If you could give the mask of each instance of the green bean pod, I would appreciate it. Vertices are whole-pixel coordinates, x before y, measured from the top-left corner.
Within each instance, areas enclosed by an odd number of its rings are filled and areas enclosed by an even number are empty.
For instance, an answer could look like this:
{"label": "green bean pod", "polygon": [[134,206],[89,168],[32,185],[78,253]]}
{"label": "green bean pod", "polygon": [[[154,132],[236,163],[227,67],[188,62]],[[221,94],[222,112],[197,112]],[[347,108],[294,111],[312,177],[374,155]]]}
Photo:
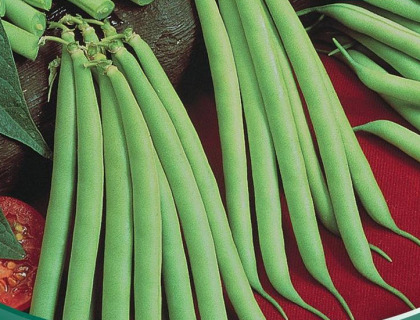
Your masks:
{"label": "green bean pod", "polygon": [[140,6],[144,6],[152,3],[155,0],[130,0],[134,3]]}
{"label": "green bean pod", "polygon": [[5,16],[15,25],[39,37],[44,33],[46,26],[46,18],[45,14],[40,12],[28,4],[21,0],[5,0],[6,10]]}
{"label": "green bean pod", "polygon": [[358,6],[345,3],[334,3],[332,4],[310,8],[300,11],[300,15],[312,12],[317,12],[333,18],[349,28],[372,37],[415,58],[420,59],[420,53],[418,49],[420,45],[420,34],[417,33],[399,24]]}
{"label": "green bean pod", "polygon": [[[357,193],[368,213],[375,221],[401,235],[407,233],[400,230],[395,224],[389,212],[386,202],[373,174],[368,162],[358,142],[331,83],[327,73],[320,60],[317,60],[318,69],[322,76],[323,84],[329,95],[330,109],[340,127],[340,130],[345,149],[345,154],[350,171],[352,182]],[[402,293],[384,281],[374,265],[367,240],[363,230],[360,217],[357,213],[357,204],[354,211],[348,211],[344,210],[340,211],[335,210],[337,223],[347,251],[352,262],[356,269],[365,277],[374,283],[382,287],[398,297],[407,304],[410,308],[415,308],[410,300]]]}
{"label": "green bean pod", "polygon": [[98,74],[100,96],[104,146],[105,181],[105,243],[103,269],[102,320],[121,319],[130,319],[130,307],[133,249],[133,231],[132,192],[130,168],[126,141],[117,99],[110,80],[104,74]]}
{"label": "green bean pod", "polygon": [[420,5],[418,1],[412,0],[389,0],[385,1],[381,0],[363,0],[366,2],[374,6],[376,6],[393,13],[414,21],[420,22]]}
{"label": "green bean pod", "polygon": [[333,39],[334,42],[360,79],[366,86],[376,92],[397,98],[413,105],[419,105],[420,93],[420,81],[405,78],[387,73],[383,73],[374,69],[370,69],[361,64],[357,63],[339,43],[337,40]]}
{"label": "green bean pod", "polygon": [[40,38],[33,34],[10,23],[8,21],[2,20],[1,22],[3,26],[9,41],[11,48],[14,52],[19,54],[28,59],[34,61],[38,55],[39,47],[38,43]]}
{"label": "green bean pod", "polygon": [[210,66],[214,89],[219,131],[222,153],[224,180],[226,195],[227,214],[234,241],[249,281],[253,287],[260,291],[261,287],[258,277],[253,240],[253,234],[250,211],[247,175],[247,164],[243,120],[243,115],[238,78],[231,46],[227,32],[215,0],[195,0]]}
{"label": "green bean pod", "polygon": [[[56,115],[54,137],[54,145],[53,164],[50,193],[40,259],[32,297],[30,313],[36,316],[48,319],[54,318],[66,256],[67,246],[70,230],[70,225],[74,214],[76,186],[76,100],[74,76],[72,61],[65,44],[62,49],[61,63],[58,83]],[[62,32],[62,38],[66,41],[70,42],[74,41],[74,33],[68,30]]]}
{"label": "green bean pod", "polygon": [[219,5],[230,39],[232,46],[239,78],[249,144],[254,189],[259,241],[265,268],[269,278],[272,284],[280,294],[324,319],[329,319],[317,310],[305,303],[294,288],[290,278],[284,244],[282,225],[279,183],[279,179],[277,171],[276,156],[267,117],[265,112],[263,99],[259,88],[257,78],[243,28],[241,24],[239,13],[234,1],[220,1]]}
{"label": "green bean pod", "polygon": [[303,158],[299,143],[288,96],[285,89],[284,79],[279,71],[276,59],[265,23],[260,2],[238,1],[237,4],[253,61],[259,84],[264,102],[268,120],[273,139],[290,214],[300,253],[307,269],[312,275],[316,279],[334,294],[349,314],[351,314],[346,303],[336,289],[329,275],[322,246],[309,187]]}
{"label": "green bean pod", "polygon": [[91,16],[96,19],[101,20],[109,16],[114,9],[115,5],[113,1],[109,0],[98,0],[100,1],[94,0],[67,0],[67,1],[72,3],[84,11]]}
{"label": "green bean pod", "polygon": [[361,5],[366,9],[383,17],[393,21],[409,29],[418,33],[420,33],[420,22],[414,21],[401,16],[389,11],[372,5],[368,5],[367,3],[359,3],[359,5]]}
{"label": "green bean pod", "polygon": [[363,131],[368,132],[375,135],[379,137],[398,148],[405,153],[420,163],[420,151],[419,147],[420,143],[420,135],[408,129],[403,126],[391,121],[385,120],[376,120],[353,128],[354,132]]}
{"label": "green bean pod", "polygon": [[52,0],[23,0],[27,3],[32,6],[40,9],[47,10],[47,11],[51,9],[52,4]]}
{"label": "green bean pod", "polygon": [[137,35],[133,35],[128,42],[134,49],[147,76],[163,104],[180,138],[183,148],[190,163],[202,198],[206,209],[215,244],[216,251],[219,267],[226,290],[235,310],[241,318],[252,317],[261,317],[261,313],[250,288],[249,283],[234,243],[227,219],[225,209],[220,194],[217,183],[197,133],[179,97],[149,46]]}
{"label": "green bean pod", "polygon": [[400,51],[386,45],[370,37],[360,33],[347,29],[343,28],[339,28],[339,30],[344,32],[370,50],[386,62],[391,66],[403,76],[409,79],[420,81],[420,62],[416,59]]}
{"label": "green bean pod", "polygon": [[5,0],[0,0],[0,17],[3,17],[5,15],[6,9],[6,5]]}
{"label": "green bean pod", "polygon": [[226,319],[226,312],[222,294],[222,289],[213,239],[206,215],[206,211],[190,165],[172,123],[156,93],[144,74],[137,61],[124,47],[112,48],[114,59],[121,67],[128,80],[145,118],[149,128],[153,142],[171,187],[178,210],[190,260],[200,314],[202,319]]}
{"label": "green bean pod", "polygon": [[73,233],[71,253],[65,301],[63,315],[63,320],[82,319],[87,319],[89,314],[98,248],[102,216],[104,172],[103,161],[102,133],[99,110],[91,70],[84,66],[88,61],[83,52],[76,43],[71,43],[68,48],[72,58],[74,71],[76,98],[77,130],[77,148],[78,152],[77,161],[78,172],[77,181],[76,212]]}
{"label": "green bean pod", "polygon": [[156,165],[153,153],[153,147],[148,128],[128,83],[123,74],[114,65],[106,68],[106,74],[112,83],[119,107],[127,144],[132,181],[133,195],[134,248],[134,295],[135,315],[136,319],[160,319],[161,313],[161,292],[162,234],[159,187]]}
{"label": "green bean pod", "polygon": [[174,200],[170,186],[157,154],[155,152],[155,160],[158,173],[162,218],[163,251],[162,268],[163,281],[170,319],[177,320],[194,320],[196,317],[193,300],[188,267],[181,233],[181,229]]}

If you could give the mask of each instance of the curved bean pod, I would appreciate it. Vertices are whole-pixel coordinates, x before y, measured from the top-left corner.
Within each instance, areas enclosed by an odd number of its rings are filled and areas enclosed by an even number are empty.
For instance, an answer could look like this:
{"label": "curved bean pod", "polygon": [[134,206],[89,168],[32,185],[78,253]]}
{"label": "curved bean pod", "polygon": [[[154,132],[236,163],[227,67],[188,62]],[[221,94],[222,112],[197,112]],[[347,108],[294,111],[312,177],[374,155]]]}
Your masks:
{"label": "curved bean pod", "polygon": [[[137,35],[133,35],[128,42],[134,49],[147,76],[163,104],[176,130],[194,174],[202,198],[206,209],[214,240],[220,270],[227,293],[236,311],[243,317],[252,315],[256,317],[261,316],[258,306],[255,301],[233,240],[226,215],[225,209],[219,192],[218,185],[208,161],[198,135],[180,99],[152,51],[145,41]],[[249,308],[243,308],[244,304]]]}
{"label": "curved bean pod", "polygon": [[[62,49],[61,63],[58,83],[57,96],[56,119],[55,123],[53,164],[50,193],[41,252],[31,305],[30,313],[36,316],[48,319],[54,318],[64,266],[70,230],[70,225],[74,214],[75,204],[76,182],[76,102],[74,75],[72,61],[65,44]],[[74,41],[74,33],[68,30],[62,32],[62,38],[66,41],[70,42]]]}
{"label": "curved bean pod", "polygon": [[372,37],[415,58],[420,59],[420,53],[418,49],[420,45],[420,34],[417,33],[399,24],[374,13],[368,10],[358,6],[345,3],[335,3],[329,5],[314,7],[300,11],[301,15],[313,12],[317,12],[333,18],[349,28]]}
{"label": "curved bean pod", "polygon": [[379,7],[393,13],[414,21],[420,22],[420,5],[417,1],[409,0],[389,0],[385,1],[379,0],[363,0],[366,2],[374,6]]}
{"label": "curved bean pod", "polygon": [[[420,114],[418,106],[408,104],[407,102],[397,99],[393,97],[382,94],[379,95],[397,112],[405,119],[420,131]],[[383,73],[387,73],[387,71],[385,70],[372,60],[360,52],[353,50],[349,50],[348,52],[353,59],[371,69],[374,69]],[[344,59],[346,62],[348,60]]]}
{"label": "curved bean pod", "polygon": [[126,139],[131,173],[133,193],[134,250],[134,295],[135,315],[136,319],[160,319],[161,313],[161,291],[162,233],[159,188],[156,164],[154,160],[153,146],[148,128],[128,83],[123,74],[114,66],[109,66],[105,71],[111,82],[118,102]]}
{"label": "curved bean pod", "polygon": [[102,319],[107,320],[115,319],[128,320],[130,316],[130,304],[132,273],[133,245],[133,218],[132,205],[133,201],[130,169],[125,135],[117,99],[110,81],[105,75],[98,73],[104,146],[105,182],[105,196],[106,200],[105,207],[105,242],[103,268],[102,313]]}
{"label": "curved bean pod", "polygon": [[98,104],[93,83],[91,71],[84,66],[88,61],[83,52],[76,43],[71,43],[68,48],[73,62],[76,95],[77,133],[77,145],[78,151],[77,164],[78,168],[77,179],[76,213],[74,227],[66,293],[63,315],[63,319],[68,320],[84,318],[88,318],[89,314],[92,291],[101,226],[102,214],[104,176],[103,161],[102,132]]}
{"label": "curved bean pod", "polygon": [[359,131],[363,131],[368,132],[377,136],[388,142],[398,148],[405,153],[416,160],[420,162],[420,150],[418,147],[420,144],[420,135],[408,129],[403,126],[391,121],[385,120],[377,120],[358,126],[352,128],[355,132]]}
{"label": "curved bean pod", "polygon": [[5,0],[6,10],[5,16],[15,25],[39,37],[44,33],[46,26],[46,17],[44,13],[42,13],[21,0]]}
{"label": "curved bean pod", "polygon": [[34,7],[45,10],[50,10],[52,5],[52,0],[23,0],[27,3]]}
{"label": "curved bean pod", "polygon": [[337,28],[342,31],[354,39],[373,52],[382,59],[390,65],[403,76],[410,79],[420,81],[420,62],[416,59],[400,51],[388,46],[385,44],[365,35],[346,28]]}
{"label": "curved bean pod", "polygon": [[387,73],[383,73],[374,69],[370,69],[361,64],[357,63],[339,43],[337,40],[333,39],[334,42],[360,79],[365,85],[374,91],[402,100],[414,105],[419,105],[420,97],[420,81],[405,78]]}
{"label": "curved bean pod", "polygon": [[205,209],[191,168],[175,129],[161,102],[140,67],[136,59],[123,47],[115,48],[113,57],[122,67],[142,111],[149,128],[153,142],[170,184],[179,213],[190,259],[199,308],[202,319],[226,319],[226,314],[219,272],[213,240]]}

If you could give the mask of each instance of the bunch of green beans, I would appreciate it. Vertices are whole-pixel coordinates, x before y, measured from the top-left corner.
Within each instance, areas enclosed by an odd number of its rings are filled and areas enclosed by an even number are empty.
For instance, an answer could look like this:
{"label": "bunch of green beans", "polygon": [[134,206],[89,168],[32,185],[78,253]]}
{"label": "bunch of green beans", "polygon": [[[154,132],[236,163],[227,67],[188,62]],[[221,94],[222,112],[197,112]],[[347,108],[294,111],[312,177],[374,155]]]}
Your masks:
{"label": "bunch of green beans", "polygon": [[[66,16],[56,26],[64,29],[62,39],[72,73],[77,135],[77,175],[69,185],[74,187],[75,210],[73,235],[64,307],[57,306],[57,296],[64,262],[56,261],[50,292],[37,281],[32,313],[51,319],[61,311],[64,319],[93,318],[98,293],[94,285],[96,259],[104,265],[101,319],[161,319],[167,304],[169,319],[228,319],[223,294],[224,289],[239,319],[265,319],[254,297],[252,289],[270,302],[286,320],[287,314],[262,286],[257,270],[248,188],[246,138],[249,146],[259,241],[264,265],[271,283],[281,295],[323,319],[329,317],[305,302],[295,288],[290,277],[283,236],[280,194],[282,184],[292,225],[302,260],[311,275],[335,296],[351,320],[355,317],[330,278],[315,214],[328,229],[342,238],[353,265],[363,276],[399,297],[409,306],[414,307],[407,297],[384,281],[374,265],[371,250],[389,258],[384,252],[367,241],[358,212],[355,191],[374,220],[395,232],[419,244],[418,239],[397,227],[325,71],[289,1],[235,0],[195,0],[210,63],[215,93],[226,187],[226,210],[215,178],[199,138],[182,102],[147,43],[129,28],[119,35],[109,22]],[[377,71],[369,72],[364,65],[342,51],[362,78],[385,96],[414,106],[419,94],[402,95],[417,90],[417,82]],[[402,135],[411,142],[419,139],[398,127],[387,133],[375,123],[366,127],[417,158],[419,152],[395,138]],[[295,73],[306,100],[321,156],[319,161],[294,78]],[[61,23],[78,26],[84,41],[83,51],[73,38],[64,38],[68,31]],[[389,86],[374,82],[385,75],[402,90],[393,94]],[[374,18],[379,24],[394,28],[395,23],[362,11],[362,17]],[[340,5],[337,15],[350,25],[354,19],[346,17],[349,7]],[[40,275],[52,272],[45,265],[54,258],[43,252],[45,263],[40,265]],[[398,28],[409,39],[417,39],[412,30]],[[71,223],[72,213],[70,208],[68,219],[59,225],[64,231]],[[90,23],[100,26],[104,36],[101,40]],[[58,225],[52,202],[50,224]],[[100,239],[101,219],[105,221],[104,240]],[[66,197],[58,192],[52,183],[51,195]],[[405,61],[416,58],[408,48]],[[39,295],[46,291],[51,298],[48,302]],[[86,130],[88,120],[95,124],[93,130]],[[70,86],[69,78],[60,74],[61,78]],[[65,255],[65,247],[55,249]],[[394,50],[402,43],[392,43]],[[320,8],[328,15],[330,9]],[[350,7],[350,12],[361,12]]]}

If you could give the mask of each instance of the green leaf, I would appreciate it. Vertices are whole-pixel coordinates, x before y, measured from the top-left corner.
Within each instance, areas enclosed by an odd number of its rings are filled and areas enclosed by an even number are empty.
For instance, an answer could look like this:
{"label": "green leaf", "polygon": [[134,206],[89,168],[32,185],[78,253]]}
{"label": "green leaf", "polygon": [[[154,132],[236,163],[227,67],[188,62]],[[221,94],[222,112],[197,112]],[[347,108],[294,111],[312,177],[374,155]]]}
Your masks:
{"label": "green leaf", "polygon": [[26,254],[20,243],[17,240],[10,226],[1,209],[0,210],[0,259],[5,259],[20,260],[24,258]]}
{"label": "green leaf", "polygon": [[16,140],[28,146],[41,155],[50,159],[52,153],[32,119],[21,88],[17,71],[9,43],[0,19],[0,133],[6,136]]}

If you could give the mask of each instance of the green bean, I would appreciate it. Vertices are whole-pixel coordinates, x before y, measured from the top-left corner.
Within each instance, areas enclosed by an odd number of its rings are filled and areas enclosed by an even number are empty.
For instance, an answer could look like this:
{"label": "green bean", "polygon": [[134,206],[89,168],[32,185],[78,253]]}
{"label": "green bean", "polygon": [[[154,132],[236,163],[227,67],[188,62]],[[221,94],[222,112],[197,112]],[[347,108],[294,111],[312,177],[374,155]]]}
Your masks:
{"label": "green bean", "polygon": [[[288,60],[287,55],[277,33],[276,41],[277,56],[286,84],[295,123],[296,123],[299,141],[304,159],[310,188],[313,199],[316,212],[321,222],[329,231],[338,236],[340,235],[327,185],[316,153],[315,148],[306,119],[298,90],[295,81],[292,69]],[[389,262],[393,261],[383,250],[369,243],[371,250],[377,253]],[[276,29],[273,21],[269,21],[272,30]],[[269,12],[265,15],[269,17]]]}
{"label": "green bean", "polygon": [[404,17],[408,19],[420,22],[420,5],[417,1],[413,0],[389,0],[385,1],[381,0],[363,0],[366,2],[371,4],[371,5],[379,7],[388,11]]}
{"label": "green bean", "polygon": [[192,168],[202,198],[206,209],[215,244],[216,252],[220,270],[228,295],[237,313],[243,318],[250,317],[256,318],[261,315],[259,308],[255,301],[233,240],[216,180],[209,164],[197,133],[182,103],[161,66],[148,45],[137,35],[132,35],[127,42],[133,47],[149,79],[173,123]]}
{"label": "green bean", "polygon": [[74,227],[66,293],[63,315],[63,319],[88,319],[90,306],[98,246],[101,227],[104,177],[103,166],[102,132],[98,104],[93,83],[91,71],[83,65],[88,61],[83,52],[76,43],[71,43],[68,48],[72,58],[75,78],[78,152],[77,163],[78,170],[77,179],[76,213]]}
{"label": "green bean", "polygon": [[[294,14],[293,9],[287,1],[281,3],[270,0],[267,2],[283,41],[305,97],[318,141],[319,147],[325,170],[328,185],[340,233],[353,263],[364,275],[375,279],[376,283],[380,283],[389,290],[403,298],[401,294],[383,282],[373,263],[366,238],[363,231],[360,218],[357,214],[357,206],[352,188],[352,181],[346,159],[346,151],[342,143],[341,136],[333,108],[339,109],[340,104],[325,70],[299,20]],[[404,301],[411,305],[404,296]]]}
{"label": "green bean", "polygon": [[[318,58],[317,63],[326,91],[329,95],[329,99],[331,111],[334,115],[336,120],[339,125],[345,149],[345,153],[354,187],[361,201],[368,213],[374,220],[382,225],[388,226],[400,235],[402,232],[395,224],[389,212],[386,202],[373,174],[368,162],[354,134],[338,98],[323,66]],[[335,210],[337,223],[347,251],[352,262],[355,267],[361,274],[374,283],[382,287],[398,297],[407,304],[410,308],[414,308],[413,304],[406,296],[383,280],[375,266],[371,255],[366,237],[363,230],[360,217],[357,213],[357,206],[353,212]]]}
{"label": "green bean", "polygon": [[403,76],[410,79],[420,81],[420,62],[416,59],[404,53],[386,45],[370,37],[360,33],[348,29],[340,28],[339,29],[347,34],[370,50],[390,65]]}
{"label": "green bean", "polygon": [[152,3],[155,0],[130,0],[133,2],[137,4],[137,5],[144,6]]}
{"label": "green bean", "polygon": [[224,182],[226,191],[226,203],[229,222],[233,237],[243,266],[251,286],[261,292],[256,265],[252,226],[250,215],[249,197],[247,175],[247,164],[243,123],[243,116],[239,86],[233,54],[228,35],[215,0],[195,0],[209,61],[213,82],[223,163]]}
{"label": "green bean", "polygon": [[130,169],[126,141],[117,99],[110,81],[105,75],[99,74],[98,79],[99,84],[104,145],[105,187],[105,219],[105,246],[103,268],[102,319],[106,320],[117,319],[130,319],[130,305],[133,247],[133,230],[132,193]]}
{"label": "green bean", "polygon": [[[76,185],[76,106],[75,87],[72,61],[65,44],[62,49],[61,65],[58,83],[56,115],[54,138],[54,147],[53,164],[50,193],[43,239],[42,247],[32,299],[30,314],[48,319],[53,319],[55,313],[66,255],[70,224],[74,214]],[[70,42],[74,41],[74,33],[68,30],[64,30],[61,35],[64,40]]]}
{"label": "green bean", "polygon": [[401,25],[363,8],[354,5],[343,3],[336,3],[328,5],[310,8],[300,11],[300,15],[312,12],[317,12],[333,18],[349,28],[372,37],[415,58],[420,59],[420,53],[418,49],[420,45],[420,34],[417,33]]}
{"label": "green bean", "polygon": [[247,2],[238,0],[237,4],[248,43],[253,62],[264,102],[268,120],[273,139],[289,210],[300,253],[307,269],[318,281],[334,294],[349,314],[351,314],[344,300],[334,286],[329,275],[318,229],[303,158],[300,148],[289,99],[285,90],[284,81],[278,70],[276,60],[267,30],[259,2]]}
{"label": "green bean", "polygon": [[420,23],[416,21],[411,20],[391,12],[387,10],[385,10],[375,6],[369,5],[366,3],[360,3],[357,5],[361,5],[366,9],[383,17],[393,21],[409,29],[418,33],[420,33]]}
{"label": "green bean", "polygon": [[81,9],[94,18],[100,20],[105,18],[110,15],[113,10],[115,6],[114,2],[110,0],[102,0],[98,1],[94,0],[66,0],[72,3]]}
{"label": "green bean", "polygon": [[6,11],[6,7],[5,0],[0,0],[0,17],[3,17],[4,16]]}
{"label": "green bean", "polygon": [[363,131],[368,132],[377,136],[383,139],[398,148],[405,153],[416,160],[420,162],[420,149],[418,148],[420,140],[420,135],[408,129],[403,126],[391,121],[385,120],[376,120],[353,128],[354,131]]}
{"label": "green bean", "polygon": [[394,97],[414,105],[418,105],[420,100],[420,82],[415,80],[405,78],[387,73],[386,74],[366,67],[364,65],[357,63],[337,41],[333,39],[335,43],[343,55],[348,61],[352,68],[356,73],[361,81],[369,88],[379,93]]}
{"label": "green bean", "polygon": [[163,262],[162,267],[163,279],[170,318],[174,320],[192,320],[196,319],[188,269],[177,212],[172,193],[167,179],[157,154],[155,152],[155,160],[158,172],[159,184],[161,201],[162,221],[163,247]]}
{"label": "green bean", "polygon": [[317,310],[305,303],[294,288],[290,278],[284,246],[283,232],[281,224],[281,208],[279,194],[279,182],[278,178],[275,152],[263,101],[258,84],[252,60],[241,23],[238,10],[234,1],[220,1],[219,4],[231,41],[239,78],[245,116],[246,120],[254,185],[255,201],[260,246],[266,271],[272,284],[280,294],[324,319],[329,319]]}
{"label": "green bean", "polygon": [[39,38],[31,33],[24,30],[4,20],[1,21],[9,41],[11,48],[14,52],[19,54],[26,58],[27,58],[33,61],[35,60],[38,54],[39,48],[38,41],[39,43]]}
{"label": "green bean", "polygon": [[[407,102],[397,99],[393,97],[382,94],[379,95],[397,112],[405,119],[420,131],[420,114],[418,106],[408,104]],[[371,69],[374,69],[378,71],[384,73],[388,72],[385,70],[372,60],[363,54],[357,51],[353,50],[349,50],[348,52],[354,60],[361,64],[362,64]]]}
{"label": "green bean", "polygon": [[21,0],[4,0],[6,7],[6,11],[5,15],[12,23],[21,28],[39,37],[44,33],[46,26],[46,17],[45,15]]}
{"label": "green bean", "polygon": [[118,46],[111,51],[115,52],[113,57],[121,67],[128,80],[145,118],[149,128],[153,142],[170,184],[178,210],[190,260],[201,319],[226,319],[226,312],[222,294],[221,284],[213,240],[206,213],[191,167],[183,150],[175,129],[161,102],[145,76],[136,59],[123,47]]}
{"label": "green bean", "polygon": [[51,9],[52,4],[52,0],[23,0],[27,3],[32,6],[40,9],[47,10],[47,11]]}
{"label": "green bean", "polygon": [[112,84],[117,98],[124,129],[127,144],[132,181],[133,195],[134,248],[134,293],[135,315],[136,319],[159,319],[161,315],[161,292],[162,232],[159,189],[158,176],[153,154],[153,147],[148,128],[128,83],[123,74],[114,66],[107,66],[106,73]]}

